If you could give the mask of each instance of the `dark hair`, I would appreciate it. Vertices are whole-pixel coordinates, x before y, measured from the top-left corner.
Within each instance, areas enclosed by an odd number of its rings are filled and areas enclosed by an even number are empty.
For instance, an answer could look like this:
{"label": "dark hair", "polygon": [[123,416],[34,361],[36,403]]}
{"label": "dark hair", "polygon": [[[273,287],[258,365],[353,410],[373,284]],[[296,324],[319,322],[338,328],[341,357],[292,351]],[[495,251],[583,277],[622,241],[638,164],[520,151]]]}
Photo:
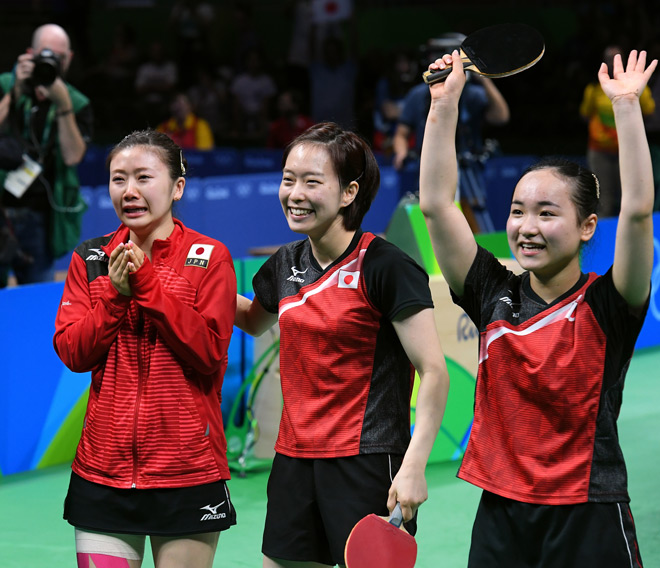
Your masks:
{"label": "dark hair", "polygon": [[380,184],[380,172],[375,158],[367,142],[355,133],[344,129],[335,123],[326,122],[314,125],[297,137],[285,148],[282,159],[282,168],[284,168],[288,156],[293,148],[302,144],[313,144],[325,147],[338,177],[340,188],[344,189],[353,181],[357,182],[359,187],[357,195],[352,203],[339,212],[343,217],[343,227],[349,231],[358,230],[376,195]]}
{"label": "dark hair", "polygon": [[600,192],[598,180],[594,173],[582,166],[578,163],[562,157],[556,157],[547,157],[532,165],[525,170],[522,177],[528,173],[544,169],[551,169],[564,178],[572,185],[571,199],[576,207],[578,220],[581,224],[589,215],[598,213]]}
{"label": "dark hair", "polygon": [[181,148],[166,134],[150,129],[140,131],[135,131],[125,137],[111,149],[106,160],[106,168],[109,169],[112,159],[120,152],[128,148],[140,146],[146,146],[151,148],[158,153],[163,161],[167,165],[172,181],[186,175],[187,167],[187,161],[182,152]]}

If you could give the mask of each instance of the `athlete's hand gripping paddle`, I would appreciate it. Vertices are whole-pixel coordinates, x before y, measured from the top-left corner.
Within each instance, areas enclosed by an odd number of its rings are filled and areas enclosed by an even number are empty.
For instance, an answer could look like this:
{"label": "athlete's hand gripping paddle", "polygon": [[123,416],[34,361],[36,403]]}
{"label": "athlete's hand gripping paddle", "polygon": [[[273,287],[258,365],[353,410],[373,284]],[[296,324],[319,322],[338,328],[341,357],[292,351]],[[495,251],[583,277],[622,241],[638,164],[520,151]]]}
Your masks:
{"label": "athlete's hand gripping paddle", "polygon": [[[539,61],[544,54],[545,46],[543,37],[537,30],[525,24],[519,23],[507,23],[487,27],[474,32],[465,38],[460,47],[459,53],[465,70],[469,70],[489,78],[503,77],[515,74],[529,68]],[[451,67],[435,71],[426,71],[423,75],[424,81],[428,84],[444,81],[451,71]]]}
{"label": "athlete's hand gripping paddle", "polygon": [[417,554],[417,544],[414,538],[401,527],[403,521],[402,512],[398,502],[388,521],[374,514],[367,515],[354,526],[347,540],[345,548],[345,561],[347,568],[414,568]]}

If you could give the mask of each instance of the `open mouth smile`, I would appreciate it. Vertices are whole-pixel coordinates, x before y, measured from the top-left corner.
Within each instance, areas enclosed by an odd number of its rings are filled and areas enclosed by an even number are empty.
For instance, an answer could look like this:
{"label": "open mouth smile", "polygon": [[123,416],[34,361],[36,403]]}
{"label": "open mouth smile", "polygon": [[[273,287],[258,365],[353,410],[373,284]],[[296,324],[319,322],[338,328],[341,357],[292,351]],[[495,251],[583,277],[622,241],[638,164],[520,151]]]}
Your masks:
{"label": "open mouth smile", "polygon": [[289,207],[289,212],[294,216],[303,216],[308,215],[312,213],[312,209],[306,209],[293,207]]}

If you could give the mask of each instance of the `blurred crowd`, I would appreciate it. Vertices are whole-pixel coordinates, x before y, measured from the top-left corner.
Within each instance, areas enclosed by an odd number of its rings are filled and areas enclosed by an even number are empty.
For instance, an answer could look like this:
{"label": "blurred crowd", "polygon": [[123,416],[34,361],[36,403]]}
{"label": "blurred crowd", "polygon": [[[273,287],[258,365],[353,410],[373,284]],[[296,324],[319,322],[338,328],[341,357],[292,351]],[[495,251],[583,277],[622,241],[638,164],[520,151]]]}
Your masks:
{"label": "blurred crowd", "polygon": [[[185,146],[204,149],[216,146],[253,147],[281,147],[312,123],[330,119],[360,132],[378,151],[391,152],[392,136],[405,94],[420,81],[426,65],[420,47],[428,38],[420,33],[417,41],[408,41],[409,31],[375,46],[364,43],[365,14],[376,5],[370,1],[349,0],[327,3],[310,0],[289,0],[277,3],[278,21],[287,21],[278,46],[272,45],[273,32],[264,28],[263,2],[239,0],[228,6],[205,0],[173,0],[169,2],[125,0],[50,2],[43,0],[32,3],[42,10],[44,19],[58,22],[70,32],[76,57],[70,80],[92,100],[96,124],[94,142],[109,143],[129,131],[151,125],[167,132]],[[627,38],[635,38],[656,56],[660,50],[660,10],[649,0],[595,2],[588,0],[575,3],[555,2],[556,9],[572,10],[573,17],[564,30],[544,29],[544,22],[534,22],[550,40],[542,63],[522,80],[513,78],[498,83],[514,114],[508,127],[498,130],[497,136],[527,139],[533,134],[549,143],[556,136],[576,138],[575,148],[583,148],[587,134],[578,112],[582,92],[607,45],[616,44],[624,50],[635,47]],[[113,12],[111,37],[99,50],[91,15],[101,4]],[[438,11],[438,32],[468,33],[483,24],[480,19],[441,17],[450,10]],[[141,6],[168,4],[168,21],[145,22],[133,16]],[[557,102],[556,89],[573,92],[568,107]],[[230,28],[233,40],[231,50],[222,37]],[[516,2],[502,2],[502,8],[515,13]],[[424,14],[428,12],[429,2],[416,2]],[[403,3],[392,1],[385,3],[384,10]],[[521,151],[512,142],[511,152]]]}

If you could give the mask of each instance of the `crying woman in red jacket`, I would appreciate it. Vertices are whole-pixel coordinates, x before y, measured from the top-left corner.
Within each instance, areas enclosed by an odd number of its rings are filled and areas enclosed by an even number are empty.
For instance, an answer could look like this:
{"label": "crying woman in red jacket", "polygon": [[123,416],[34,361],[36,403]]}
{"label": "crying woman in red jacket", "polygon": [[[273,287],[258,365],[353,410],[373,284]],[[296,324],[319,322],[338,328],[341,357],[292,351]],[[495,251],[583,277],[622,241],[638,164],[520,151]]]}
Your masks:
{"label": "crying woman in red jacket", "polygon": [[148,534],[156,566],[211,566],[220,532],[235,524],[235,513],[225,481],[230,478],[220,404],[221,390],[235,313],[236,281],[231,255],[222,243],[191,230],[173,217],[172,205],[184,195],[186,163],[180,148],[166,135],[149,130],[130,134],[111,150],[107,162],[110,171],[109,194],[121,224],[113,233],[85,241],[73,253],[56,322],[54,346],[61,360],[74,372],[92,372],[87,411],[64,508],[64,518],[75,527],[78,566],[140,567]]}

